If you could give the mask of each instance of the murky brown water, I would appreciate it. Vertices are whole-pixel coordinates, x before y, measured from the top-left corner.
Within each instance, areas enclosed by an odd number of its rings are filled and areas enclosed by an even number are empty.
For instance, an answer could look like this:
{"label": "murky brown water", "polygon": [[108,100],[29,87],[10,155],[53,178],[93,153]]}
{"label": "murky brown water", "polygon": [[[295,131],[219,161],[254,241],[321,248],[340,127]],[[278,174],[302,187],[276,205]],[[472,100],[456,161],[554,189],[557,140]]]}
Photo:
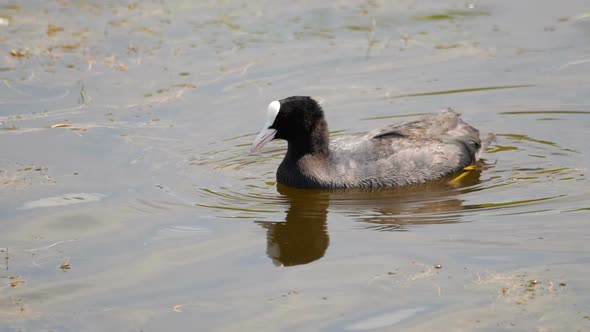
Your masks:
{"label": "murky brown water", "polygon": [[[589,240],[590,191],[588,184],[590,109],[590,8],[585,1],[526,1],[482,2],[396,1],[339,2],[193,1],[118,3],[8,1],[0,5],[0,294],[0,331],[276,331],[325,330],[486,331],[507,330],[570,331],[590,329]],[[273,176],[286,148],[280,141],[252,155],[248,147],[262,124],[267,102],[291,95],[312,95],[322,102],[333,135],[362,131],[451,106],[482,131],[498,133],[498,141],[484,154],[485,162],[449,186],[450,179],[410,189],[336,192],[296,190],[275,185]]]}

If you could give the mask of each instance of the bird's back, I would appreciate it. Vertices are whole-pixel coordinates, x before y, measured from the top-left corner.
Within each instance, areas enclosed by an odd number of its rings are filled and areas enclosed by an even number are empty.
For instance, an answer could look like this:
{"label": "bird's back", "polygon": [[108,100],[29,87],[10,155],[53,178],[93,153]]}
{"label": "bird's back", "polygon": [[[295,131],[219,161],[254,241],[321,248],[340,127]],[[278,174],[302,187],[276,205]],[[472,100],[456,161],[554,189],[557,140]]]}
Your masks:
{"label": "bird's back", "polygon": [[361,135],[342,136],[335,139],[330,143],[329,171],[318,176],[319,181],[325,182],[323,186],[335,188],[362,188],[409,185],[434,180],[459,171],[478,160],[482,145],[478,130],[461,120],[459,114],[448,109],[439,113],[426,116],[419,120],[397,125],[392,125]]}

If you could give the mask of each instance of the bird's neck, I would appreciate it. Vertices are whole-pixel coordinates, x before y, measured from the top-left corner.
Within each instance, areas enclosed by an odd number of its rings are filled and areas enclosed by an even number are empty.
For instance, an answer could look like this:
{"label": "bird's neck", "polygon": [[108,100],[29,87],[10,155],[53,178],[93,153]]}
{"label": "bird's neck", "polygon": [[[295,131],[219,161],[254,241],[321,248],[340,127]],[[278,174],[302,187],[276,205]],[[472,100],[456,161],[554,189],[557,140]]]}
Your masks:
{"label": "bird's neck", "polygon": [[323,121],[313,128],[311,134],[300,137],[296,140],[290,141],[288,143],[288,148],[286,158],[296,161],[307,155],[310,155],[322,157],[329,157],[329,133],[326,125],[324,121]]}

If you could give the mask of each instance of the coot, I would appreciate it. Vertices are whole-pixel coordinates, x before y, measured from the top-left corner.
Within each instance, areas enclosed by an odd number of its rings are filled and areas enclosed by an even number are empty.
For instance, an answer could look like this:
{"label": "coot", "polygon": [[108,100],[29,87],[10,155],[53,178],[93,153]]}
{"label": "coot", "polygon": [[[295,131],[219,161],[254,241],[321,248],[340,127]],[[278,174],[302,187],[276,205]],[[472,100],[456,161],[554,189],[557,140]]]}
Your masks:
{"label": "coot", "polygon": [[262,130],[254,140],[251,151],[257,150],[273,139],[285,139],[288,143],[287,152],[277,171],[277,182],[288,186],[303,188],[326,188],[330,189],[394,187],[422,183],[438,179],[459,171],[476,162],[493,137],[480,138],[479,131],[462,120],[459,114],[449,109],[423,117],[419,120],[396,125],[391,125],[362,134],[340,136],[330,140],[327,124],[321,107],[313,98],[306,96],[294,96],[271,102],[268,108],[267,120]]}

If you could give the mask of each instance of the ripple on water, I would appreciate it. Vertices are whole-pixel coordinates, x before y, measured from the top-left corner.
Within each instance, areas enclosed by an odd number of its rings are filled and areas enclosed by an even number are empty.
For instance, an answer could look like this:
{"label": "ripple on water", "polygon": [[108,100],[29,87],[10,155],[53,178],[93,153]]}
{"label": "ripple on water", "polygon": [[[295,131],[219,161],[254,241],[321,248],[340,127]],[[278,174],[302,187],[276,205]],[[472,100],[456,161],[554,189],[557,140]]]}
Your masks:
{"label": "ripple on water", "polygon": [[[333,191],[326,195],[318,194],[322,191],[309,190],[299,191],[286,188],[277,190],[273,181],[276,168],[285,153],[284,145],[276,148],[266,149],[254,155],[247,153],[253,134],[231,138],[223,141],[232,145],[221,144],[226,148],[212,150],[192,160],[190,164],[198,167],[229,170],[239,174],[246,170],[249,175],[237,177],[238,186],[211,188],[199,188],[199,197],[204,198],[195,205],[220,211],[227,211],[219,216],[234,218],[266,219],[264,214],[282,212],[301,196],[310,197],[315,201],[326,200],[334,213],[340,212],[369,223],[413,224],[428,223],[444,223],[461,221],[471,211],[502,209],[532,204],[564,197],[566,195],[555,195],[540,197],[518,197],[518,199],[503,201],[492,201],[468,205],[464,196],[470,193],[485,190],[506,191],[508,187],[524,181],[574,180],[580,175],[579,169],[566,167],[552,168],[541,166],[533,169],[519,168],[502,168],[495,164],[481,164],[475,172],[465,172],[469,175],[454,185],[448,185],[451,177],[438,182],[398,189]],[[499,159],[502,153],[525,153],[530,156],[531,150],[535,150],[534,158],[539,159],[560,150],[568,154],[574,151],[547,140],[540,139],[521,134],[499,134],[501,142],[489,148],[486,152],[488,158],[493,157]],[[249,215],[242,215],[238,212],[243,212]]]}
{"label": "ripple on water", "polygon": [[56,196],[48,197],[32,201],[27,202],[19,208],[24,210],[40,208],[58,207],[76,204],[88,203],[97,202],[101,200],[107,196],[107,195],[96,193],[69,193]]}
{"label": "ripple on water", "polygon": [[152,240],[156,241],[165,240],[170,240],[189,237],[202,236],[209,235],[211,232],[211,230],[203,227],[190,225],[172,225],[158,229],[152,237]]}
{"label": "ripple on water", "polygon": [[286,145],[280,142],[255,154],[248,153],[254,134],[243,135],[212,143],[209,151],[198,153],[186,160],[188,168],[217,179],[213,185],[195,186],[191,195],[184,197],[184,201],[192,201],[192,205],[206,209],[217,218],[252,220],[267,231],[267,254],[275,264],[288,266],[307,263],[322,257],[329,246],[328,217],[339,215],[354,221],[357,227],[381,231],[409,231],[421,225],[468,222],[490,216],[577,211],[588,207],[580,206],[587,198],[569,192],[565,186],[554,186],[554,182],[584,181],[584,170],[574,165],[564,165],[563,159],[557,165],[553,157],[557,154],[571,155],[579,152],[546,139],[518,133],[503,133],[498,135],[498,142],[487,149],[483,160],[474,169],[431,183],[407,187],[375,190],[341,190],[337,191],[293,189],[274,183],[276,170],[285,153]]}
{"label": "ripple on water", "polygon": [[349,325],[344,329],[354,331],[360,331],[371,330],[379,328],[391,327],[420,313],[426,310],[428,308],[420,307],[414,308],[408,308],[402,309],[392,312],[390,312],[367,318],[364,319]]}

